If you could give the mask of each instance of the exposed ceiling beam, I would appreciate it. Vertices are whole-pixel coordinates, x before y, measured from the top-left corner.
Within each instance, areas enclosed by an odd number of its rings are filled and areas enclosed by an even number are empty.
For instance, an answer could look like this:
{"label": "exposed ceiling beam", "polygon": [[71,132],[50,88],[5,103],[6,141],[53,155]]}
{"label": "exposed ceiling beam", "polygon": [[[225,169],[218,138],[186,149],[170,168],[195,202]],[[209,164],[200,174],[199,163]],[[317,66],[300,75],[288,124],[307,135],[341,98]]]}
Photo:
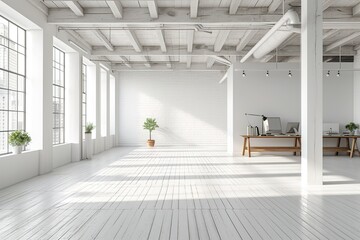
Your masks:
{"label": "exposed ceiling beam", "polygon": [[217,62],[224,65],[230,66],[232,64],[231,61],[222,56],[211,56],[211,58],[214,58],[216,62]]}
{"label": "exposed ceiling beam", "polygon": [[230,14],[236,14],[240,5],[242,0],[232,0],[230,4],[229,13]]}
{"label": "exposed ceiling beam", "polygon": [[166,64],[167,68],[171,69],[172,67],[171,59],[170,56],[166,56],[167,59],[167,63]]}
{"label": "exposed ceiling beam", "polygon": [[138,52],[142,52],[143,49],[142,46],[139,41],[134,31],[132,30],[125,30],[126,33],[131,43],[131,44],[137,53]]}
{"label": "exposed ceiling beam", "polygon": [[162,64],[153,64],[151,68],[146,68],[140,65],[134,65],[133,63],[132,68],[130,68],[126,67],[121,64],[112,64],[112,70],[117,71],[147,71],[145,72],[152,71],[226,71],[228,67],[224,66],[220,66],[216,65],[211,68],[207,68],[205,64],[197,63],[192,64],[191,69],[187,68],[186,64],[182,63],[174,63],[173,62],[171,70]]}
{"label": "exposed ceiling beam", "polygon": [[84,11],[83,9],[78,2],[79,1],[63,1],[73,12],[74,13],[76,14],[74,15],[80,16],[84,16]]}
{"label": "exposed ceiling beam", "polygon": [[198,18],[189,18],[189,13],[187,9],[183,8],[166,8],[161,11],[158,18],[149,20],[147,8],[123,8],[123,19],[115,18],[109,9],[99,8],[88,8],[84,17],[80,18],[74,18],[73,14],[70,10],[60,8],[58,9],[49,9],[48,23],[62,25],[89,26],[93,27],[94,25],[99,26],[109,27],[110,25],[123,26],[128,24],[144,26],[158,24],[167,24],[184,25],[191,24],[189,25],[210,23],[217,27],[219,25],[224,26],[237,26],[254,27],[275,24],[282,16],[282,14],[264,14],[264,8],[259,8],[249,9],[244,13],[236,15],[229,15],[227,10],[224,8],[205,8],[201,9],[202,16]]}
{"label": "exposed ceiling beam", "polygon": [[[92,54],[94,56],[244,56],[252,47],[251,45],[243,50],[244,51],[238,52],[232,47],[224,46],[220,52],[214,52],[211,47],[207,48],[194,48],[192,53],[189,53],[186,46],[180,47],[169,47],[168,45],[166,53],[162,52],[159,47],[143,47],[143,52],[134,51],[132,48],[126,47],[113,47],[116,49],[114,51],[110,51],[103,47],[93,47]],[[278,56],[300,56],[300,46],[296,45],[297,46],[287,46],[282,49],[278,52]],[[342,55],[347,56],[353,56],[356,52],[354,51],[352,46],[343,46],[342,49]],[[324,56],[338,55],[338,50],[332,50],[327,52],[324,52]]]}
{"label": "exposed ceiling beam", "polygon": [[221,51],[221,50],[225,43],[230,33],[230,30],[220,30],[216,38],[214,45],[214,51],[217,52]]}
{"label": "exposed ceiling beam", "polygon": [[115,0],[111,0],[113,1],[106,1],[106,2],[111,10],[115,18],[122,18],[123,16],[123,8],[120,2],[121,1]]}
{"label": "exposed ceiling beam", "polygon": [[185,57],[187,58],[186,61],[186,65],[188,69],[191,68],[192,61],[192,57],[190,56]]}
{"label": "exposed ceiling beam", "polygon": [[147,68],[151,68],[151,66],[150,61],[148,56],[143,56],[143,60],[145,63],[144,64]]}
{"label": "exposed ceiling beam", "polygon": [[147,1],[149,11],[150,15],[151,18],[156,19],[159,17],[158,10],[158,8],[156,0],[149,0],[151,1]]}
{"label": "exposed ceiling beam", "polygon": [[119,57],[123,62],[123,64],[129,68],[133,68],[132,67],[127,58],[121,56]]}
{"label": "exposed ceiling beam", "polygon": [[[196,24],[209,24],[213,27],[225,27],[239,29],[268,29],[282,17],[281,13],[276,12],[272,14],[264,14],[264,8],[250,8],[240,14],[233,15],[229,15],[226,8],[201,8],[201,17],[195,18],[189,18],[189,13],[187,9],[181,8],[164,8],[159,14],[159,18],[149,21],[148,10],[145,8],[123,8],[123,19],[115,18],[110,9],[98,8],[88,8],[84,17],[79,18],[74,16],[73,12],[67,9],[58,8],[60,9],[49,9],[48,23],[60,25],[64,27],[68,26],[83,27],[123,27],[129,24],[133,26],[138,25],[142,27],[153,26],[155,24],[180,25],[192,27]],[[360,29],[360,17],[352,17],[351,8],[349,8],[349,13],[340,12],[333,8],[329,8],[324,14],[323,29]]]}
{"label": "exposed ceiling beam", "polygon": [[80,46],[85,48],[84,49],[88,51],[90,54],[92,47],[92,46],[79,35],[76,31],[72,30],[66,30],[66,33],[70,35],[72,37],[78,42],[82,45]]}
{"label": "exposed ceiling beam", "polygon": [[323,0],[323,11],[327,10],[333,3],[334,0]]}
{"label": "exposed ceiling beam", "polygon": [[109,40],[101,31],[97,29],[98,30],[93,30],[94,34],[100,39],[105,47],[110,51],[114,51],[114,47]]}
{"label": "exposed ceiling beam", "polygon": [[48,16],[48,10],[47,6],[42,2],[44,1],[38,0],[29,0],[30,3],[43,13],[47,16]]}
{"label": "exposed ceiling beam", "polygon": [[194,30],[190,30],[188,31],[187,32],[187,50],[190,54],[193,50],[194,36],[194,34],[195,31]]}
{"label": "exposed ceiling beam", "polygon": [[193,18],[197,18],[198,14],[199,0],[190,0],[190,17]]}
{"label": "exposed ceiling beam", "polygon": [[332,29],[323,34],[323,40],[328,39],[326,38],[330,38],[337,34],[337,33],[340,31],[336,29]]}
{"label": "exposed ceiling beam", "polygon": [[273,13],[279,8],[282,3],[282,0],[273,0],[271,4],[269,5],[268,10],[269,13]]}
{"label": "exposed ceiling beam", "polygon": [[357,5],[353,7],[353,15],[356,16],[360,15],[360,3],[358,4]]}
{"label": "exposed ceiling beam", "polygon": [[360,36],[360,32],[356,32],[348,36],[325,47],[324,51],[327,52],[336,48],[344,45],[351,41]]}
{"label": "exposed ceiling beam", "polygon": [[244,35],[241,39],[239,43],[236,48],[236,51],[242,51],[247,45],[254,36],[255,36],[258,31],[256,30],[247,30]]}
{"label": "exposed ceiling beam", "polygon": [[208,57],[207,60],[207,64],[206,65],[208,69],[212,68],[215,62],[215,59],[211,57]]}
{"label": "exposed ceiling beam", "polygon": [[155,30],[158,38],[159,42],[162,52],[166,52],[167,50],[165,39],[164,35],[163,30],[159,29],[157,30]]}

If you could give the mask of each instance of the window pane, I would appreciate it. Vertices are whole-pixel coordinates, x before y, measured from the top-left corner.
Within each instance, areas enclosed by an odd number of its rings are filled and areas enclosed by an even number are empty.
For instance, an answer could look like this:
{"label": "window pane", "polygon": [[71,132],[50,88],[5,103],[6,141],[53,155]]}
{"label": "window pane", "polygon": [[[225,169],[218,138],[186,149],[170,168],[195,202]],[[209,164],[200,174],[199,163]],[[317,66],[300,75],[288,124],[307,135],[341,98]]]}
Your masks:
{"label": "window pane", "polygon": [[17,75],[15,74],[10,73],[9,76],[9,89],[13,90],[17,90]]}
{"label": "window pane", "polygon": [[17,42],[17,35],[18,27],[12,23],[9,23],[9,39],[12,41]]}
{"label": "window pane", "polygon": [[19,92],[17,93],[18,99],[18,111],[22,111],[26,110],[24,108],[24,93]]}
{"label": "window pane", "polygon": [[8,38],[8,21],[4,18],[0,16],[0,35],[6,37],[4,38]]}
{"label": "window pane", "polygon": [[8,112],[6,111],[0,111],[0,131],[7,131],[8,129]]}
{"label": "window pane", "polygon": [[8,48],[4,46],[0,45],[0,68],[7,70],[8,70]]}
{"label": "window pane", "polygon": [[8,148],[7,150],[8,146],[8,133],[6,132],[1,132],[0,135],[0,154],[3,154],[8,153]]}
{"label": "window pane", "polygon": [[9,110],[12,110],[17,111],[18,105],[17,92],[11,91],[9,91]]}
{"label": "window pane", "polygon": [[6,90],[0,89],[0,109],[3,110],[8,110],[8,90]]}
{"label": "window pane", "polygon": [[9,50],[9,70],[13,72],[17,72],[17,53],[13,50]]}
{"label": "window pane", "polygon": [[25,56],[22,54],[18,54],[18,73],[22,75],[25,75]]}
{"label": "window pane", "polygon": [[9,112],[9,130],[17,130],[17,112]]}
{"label": "window pane", "polygon": [[58,49],[54,47],[53,50],[53,125],[54,133],[53,144],[59,144],[64,143],[64,128],[65,122],[64,117],[64,105],[65,99],[64,92],[65,94],[64,81],[64,53]]}
{"label": "window pane", "polygon": [[22,93],[25,89],[24,88],[24,81],[25,81],[24,77],[20,76],[18,76],[18,91],[22,91]]}
{"label": "window pane", "polygon": [[25,120],[24,113],[22,112],[18,112],[18,129],[21,130],[25,130]]}
{"label": "window pane", "polygon": [[0,70],[0,88],[8,88],[8,72]]}
{"label": "window pane", "polygon": [[18,28],[18,44],[22,46],[25,46],[25,31],[22,29]]}

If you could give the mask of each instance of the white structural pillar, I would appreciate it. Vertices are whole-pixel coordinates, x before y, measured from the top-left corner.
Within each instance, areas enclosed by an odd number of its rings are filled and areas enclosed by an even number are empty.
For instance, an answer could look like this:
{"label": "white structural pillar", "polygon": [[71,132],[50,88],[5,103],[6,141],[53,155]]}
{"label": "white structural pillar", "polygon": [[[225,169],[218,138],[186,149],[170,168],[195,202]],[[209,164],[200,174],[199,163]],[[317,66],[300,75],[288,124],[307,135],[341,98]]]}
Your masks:
{"label": "white structural pillar", "polygon": [[[354,71],[354,119],[355,123],[360,123],[360,93],[359,95],[360,89],[360,72],[358,71]],[[357,53],[354,57],[354,69],[360,69],[360,51],[357,51]]]}
{"label": "white structural pillar", "polygon": [[241,138],[239,129],[239,110],[240,100],[236,90],[237,88],[239,91],[239,87],[240,82],[238,78],[239,76],[238,72],[235,71],[235,65],[234,67],[235,62],[229,67],[227,74],[227,78],[226,82],[227,86],[227,150],[228,154],[232,156],[239,155],[241,151]]}
{"label": "white structural pillar", "polygon": [[65,54],[65,64],[66,68],[65,75],[65,110],[66,108],[65,121],[65,143],[72,143],[72,162],[81,161],[82,127],[82,86],[82,55],[76,52],[70,52]]}
{"label": "white structural pillar", "polygon": [[101,68],[99,63],[96,63],[96,130],[96,138],[95,149],[95,153],[98,153],[102,151],[103,144],[103,140],[101,134]]}
{"label": "white structural pillar", "polygon": [[[106,130],[106,149],[110,149],[111,148],[112,140],[111,142],[110,125],[111,120],[110,115],[111,117],[110,110],[110,90],[111,92],[110,85],[110,73],[111,72],[107,71],[107,76],[106,93],[106,104],[107,110],[106,112],[107,116],[106,121],[107,119]],[[113,92],[113,89],[112,90]]]}
{"label": "white structural pillar", "polygon": [[121,145],[120,144],[120,107],[119,109],[120,101],[120,93],[119,95],[120,89],[120,75],[118,71],[115,75],[115,114],[115,141],[114,145],[117,146]]}
{"label": "white structural pillar", "polygon": [[323,38],[322,15],[323,9],[322,4],[323,0],[301,0],[302,19],[301,36],[301,127],[302,141],[301,172],[302,181],[303,185],[322,185],[323,163],[323,140],[322,135],[323,113],[323,67],[322,63],[323,53]]}

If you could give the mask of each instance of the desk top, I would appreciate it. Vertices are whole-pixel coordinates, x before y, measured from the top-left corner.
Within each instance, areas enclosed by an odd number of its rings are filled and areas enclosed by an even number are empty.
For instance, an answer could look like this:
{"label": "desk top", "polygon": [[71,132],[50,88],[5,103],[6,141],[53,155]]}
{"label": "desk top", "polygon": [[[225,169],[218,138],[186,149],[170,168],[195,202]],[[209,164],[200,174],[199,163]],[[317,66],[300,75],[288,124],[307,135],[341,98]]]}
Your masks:
{"label": "desk top", "polygon": [[[247,138],[301,138],[301,135],[272,135],[260,136],[242,135],[242,137]],[[323,135],[323,138],[360,138],[360,135]]]}

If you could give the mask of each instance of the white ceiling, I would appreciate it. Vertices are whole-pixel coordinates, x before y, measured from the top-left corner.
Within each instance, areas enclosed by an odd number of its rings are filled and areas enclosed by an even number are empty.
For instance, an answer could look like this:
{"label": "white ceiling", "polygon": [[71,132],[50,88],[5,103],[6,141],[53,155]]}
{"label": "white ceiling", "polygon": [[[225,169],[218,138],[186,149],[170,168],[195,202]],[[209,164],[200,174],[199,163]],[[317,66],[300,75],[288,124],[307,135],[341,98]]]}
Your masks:
{"label": "white ceiling", "polygon": [[[79,43],[83,43],[93,49],[93,59],[100,59],[111,62],[114,68],[123,70],[130,69],[134,66],[142,66],[146,68],[162,65],[171,68],[175,68],[179,65],[189,68],[194,64],[210,69],[217,68],[224,66],[210,57],[214,55],[229,58],[233,56],[242,56],[263,37],[266,32],[283,14],[282,0],[142,0],[125,0],[107,1],[89,0],[85,1],[35,0],[28,0],[48,7],[48,15],[49,23],[57,24],[61,30],[67,31],[78,37]],[[358,0],[324,0],[324,19],[335,20],[342,22],[351,21],[353,27],[330,24],[324,31],[324,35],[331,30],[333,34],[324,39],[324,47],[334,43],[360,30],[360,7]],[[296,59],[295,49],[299,49],[300,37],[297,33],[280,47],[278,60],[287,61]],[[354,37],[342,44],[344,55],[353,55],[360,42],[360,37]],[[300,0],[284,0],[285,11],[291,7],[300,13]],[[249,30],[254,30],[251,38],[247,39],[245,47],[242,51],[236,52],[236,48],[242,40],[246,38]],[[114,1],[122,8],[121,18],[117,17],[110,7]],[[336,56],[339,48],[336,48],[326,54]],[[263,61],[274,61],[274,52]],[[220,46],[220,51],[214,52],[214,45]],[[192,18],[188,15],[195,12],[197,17]],[[94,33],[98,29],[101,35]],[[259,21],[259,25],[254,25],[257,21]],[[230,16],[231,11],[236,13]],[[164,40],[165,46],[161,45]],[[158,14],[158,19],[154,14]]]}

